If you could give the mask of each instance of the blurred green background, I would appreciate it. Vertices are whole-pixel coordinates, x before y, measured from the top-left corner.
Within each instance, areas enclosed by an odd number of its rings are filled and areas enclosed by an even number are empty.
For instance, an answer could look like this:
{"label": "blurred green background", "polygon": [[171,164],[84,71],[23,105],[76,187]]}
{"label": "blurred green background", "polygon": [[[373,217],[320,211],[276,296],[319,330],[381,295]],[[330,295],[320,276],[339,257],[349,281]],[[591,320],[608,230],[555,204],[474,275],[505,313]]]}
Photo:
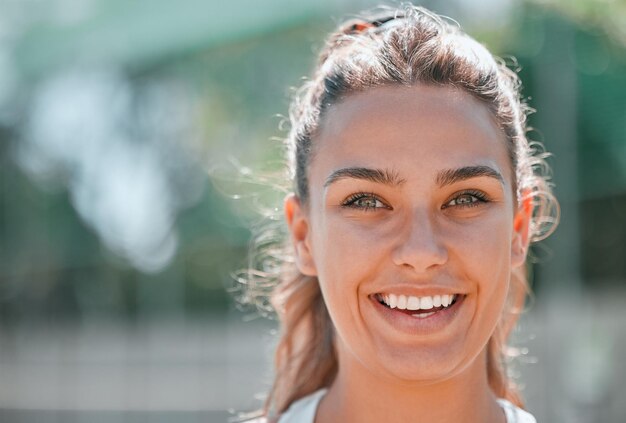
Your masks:
{"label": "blurred green background", "polygon": [[[254,395],[268,389],[274,324],[237,309],[229,290],[234,284],[230,273],[245,266],[250,230],[262,220],[258,210],[280,206],[284,192],[255,184],[247,175],[282,169],[280,121],[287,111],[292,91],[308,75],[326,33],[343,17],[380,3],[362,0],[284,1],[40,0],[2,0],[0,10],[0,421],[225,421],[233,412],[253,409],[261,403]],[[562,207],[562,223],[553,237],[533,249],[534,267],[532,282],[536,297],[514,338],[525,353],[514,363],[530,409],[541,422],[618,422],[626,418],[626,370],[620,358],[626,355],[626,58],[626,2],[619,0],[449,0],[418,3],[455,18],[466,30],[511,64],[516,57],[528,102],[539,111],[530,116],[531,138],[543,141],[550,152],[556,192]]]}

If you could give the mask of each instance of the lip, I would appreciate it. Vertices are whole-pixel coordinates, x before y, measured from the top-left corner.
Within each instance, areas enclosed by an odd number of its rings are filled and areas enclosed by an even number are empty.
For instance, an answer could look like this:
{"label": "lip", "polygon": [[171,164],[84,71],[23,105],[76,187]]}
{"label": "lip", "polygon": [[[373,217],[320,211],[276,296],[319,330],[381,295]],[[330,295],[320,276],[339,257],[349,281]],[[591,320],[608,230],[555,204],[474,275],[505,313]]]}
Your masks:
{"label": "lip", "polygon": [[413,296],[420,297],[440,295],[448,295],[459,294],[464,295],[468,293],[461,287],[451,286],[446,287],[439,285],[422,286],[418,287],[413,284],[413,286],[405,284],[399,284],[395,285],[388,285],[377,290],[373,290],[369,291],[368,295],[383,294],[387,294],[392,293],[398,295]]}
{"label": "lip", "polygon": [[453,323],[463,309],[467,295],[460,295],[456,302],[451,306],[445,309],[439,311],[430,316],[423,318],[414,317],[393,309],[388,308],[379,302],[374,296],[370,296],[369,299],[377,313],[386,323],[395,329],[410,335],[431,335],[442,331]]}

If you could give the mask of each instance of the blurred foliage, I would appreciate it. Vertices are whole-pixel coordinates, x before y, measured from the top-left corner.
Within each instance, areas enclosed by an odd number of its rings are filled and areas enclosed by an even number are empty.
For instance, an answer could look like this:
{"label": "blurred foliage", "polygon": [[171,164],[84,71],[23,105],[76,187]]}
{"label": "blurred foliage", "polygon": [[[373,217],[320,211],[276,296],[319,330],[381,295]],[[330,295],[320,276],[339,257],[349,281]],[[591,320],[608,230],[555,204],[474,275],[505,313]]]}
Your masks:
{"label": "blurred foliage", "polygon": [[626,45],[626,3],[622,0],[532,0],[528,3],[538,6],[538,10],[553,10],[564,16],[576,26],[582,30],[590,30],[594,32],[601,32],[623,46]]}
{"label": "blurred foliage", "polygon": [[[281,1],[261,16],[241,14],[239,25],[227,25],[212,10],[195,3],[200,12],[159,1],[157,25],[139,17],[148,3],[96,2],[89,18],[58,22],[38,15],[1,43],[0,57],[12,57],[17,89],[0,92],[0,170],[2,186],[0,193],[0,322],[7,324],[31,319],[72,318],[135,318],[150,314],[225,312],[233,303],[225,289],[233,284],[229,273],[245,265],[250,226],[260,218],[254,211],[275,205],[282,191],[237,184],[245,167],[233,163],[231,157],[256,169],[281,170],[280,114],[286,115],[291,87],[297,86],[310,69],[325,32],[334,24],[322,12],[328,3],[300,8]],[[537,71],[552,26],[568,27],[573,37],[566,46],[576,78],[576,140],[545,140],[549,151],[554,142],[570,142],[577,150],[578,180],[556,182],[574,186],[580,194],[582,275],[587,284],[623,284],[626,279],[626,215],[626,67],[625,6],[617,1],[547,1],[518,4],[505,26],[467,30],[501,54],[516,56],[529,103],[542,111],[541,104],[534,103]],[[130,174],[140,179],[141,152],[154,152],[154,165],[165,174],[163,198],[170,199],[164,214],[173,218],[165,233],[177,242],[173,254],[144,269],[133,261],[134,244],[105,224],[90,220],[85,207],[99,204],[101,191],[80,190],[80,183],[94,164],[84,165],[85,156],[74,152],[70,161],[35,161],[47,138],[40,134],[38,144],[31,141],[43,89],[70,72],[86,87],[51,104],[55,114],[90,90],[91,79],[82,79],[83,69],[113,69],[114,83],[104,98],[129,98],[123,117],[115,115],[115,102],[102,109],[102,118],[129,147]],[[91,132],[76,123],[83,119],[78,106],[60,146],[79,128],[83,137],[72,149],[87,145]],[[120,210],[131,210],[135,189],[147,187],[138,183],[121,197]],[[104,160],[113,141],[104,136],[97,158]],[[158,210],[153,204],[142,204],[141,220]],[[186,110],[179,117],[172,110],[171,105]],[[280,9],[285,13],[274,16],[268,11]],[[208,169],[220,169],[210,179]],[[243,192],[247,194],[238,200],[230,198]],[[169,15],[178,25],[166,24]],[[531,135],[541,138],[541,128]],[[90,54],[83,58],[85,45]]]}

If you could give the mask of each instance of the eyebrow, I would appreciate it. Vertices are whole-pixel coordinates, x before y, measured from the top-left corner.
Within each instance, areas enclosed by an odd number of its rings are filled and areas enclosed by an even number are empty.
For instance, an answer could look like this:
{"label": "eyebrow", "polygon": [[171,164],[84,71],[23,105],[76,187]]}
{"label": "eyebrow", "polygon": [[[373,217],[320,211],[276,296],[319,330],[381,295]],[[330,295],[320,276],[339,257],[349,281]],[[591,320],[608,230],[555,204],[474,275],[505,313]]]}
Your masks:
{"label": "eyebrow", "polygon": [[[360,167],[349,167],[339,169],[334,171],[329,175],[324,184],[325,188],[338,181],[347,178],[358,179],[391,186],[396,187],[406,183],[405,179],[400,178],[398,172],[393,169],[384,169]],[[455,169],[448,169],[438,172],[435,181],[441,187],[449,185],[465,180],[478,177],[487,177],[494,178],[504,185],[504,178],[500,173],[491,167],[483,165],[475,165],[473,166],[466,166]]]}
{"label": "eyebrow", "polygon": [[466,166],[455,169],[449,169],[438,172],[435,181],[441,187],[453,184],[457,182],[473,178],[482,177],[489,177],[497,180],[504,185],[504,178],[500,173],[491,167],[483,165],[476,165],[472,166]]}
{"label": "eyebrow", "polygon": [[399,186],[405,183],[407,181],[401,178],[400,179],[398,172],[392,169],[376,169],[361,167],[350,167],[339,169],[331,173],[324,183],[324,188],[339,180],[349,178],[365,180],[386,185],[395,186]]}

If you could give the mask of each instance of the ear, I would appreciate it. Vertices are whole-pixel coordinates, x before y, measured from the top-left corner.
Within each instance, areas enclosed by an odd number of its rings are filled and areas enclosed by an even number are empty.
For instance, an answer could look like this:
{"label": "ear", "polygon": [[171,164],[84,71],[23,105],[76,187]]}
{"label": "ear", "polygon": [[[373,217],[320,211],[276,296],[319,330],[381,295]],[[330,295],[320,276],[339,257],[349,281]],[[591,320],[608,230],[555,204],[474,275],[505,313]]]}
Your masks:
{"label": "ear", "polygon": [[532,197],[529,192],[524,192],[522,196],[522,200],[514,217],[513,224],[513,232],[511,248],[512,263],[513,267],[517,267],[523,265],[525,262],[530,240],[529,236],[530,224],[533,210]]}
{"label": "ear", "polygon": [[309,219],[303,209],[299,198],[295,194],[291,193],[285,197],[284,204],[284,210],[285,216],[289,230],[291,242],[294,247],[296,264],[300,272],[305,275],[312,276],[317,276],[317,271],[314,262],[310,242],[310,226]]}

